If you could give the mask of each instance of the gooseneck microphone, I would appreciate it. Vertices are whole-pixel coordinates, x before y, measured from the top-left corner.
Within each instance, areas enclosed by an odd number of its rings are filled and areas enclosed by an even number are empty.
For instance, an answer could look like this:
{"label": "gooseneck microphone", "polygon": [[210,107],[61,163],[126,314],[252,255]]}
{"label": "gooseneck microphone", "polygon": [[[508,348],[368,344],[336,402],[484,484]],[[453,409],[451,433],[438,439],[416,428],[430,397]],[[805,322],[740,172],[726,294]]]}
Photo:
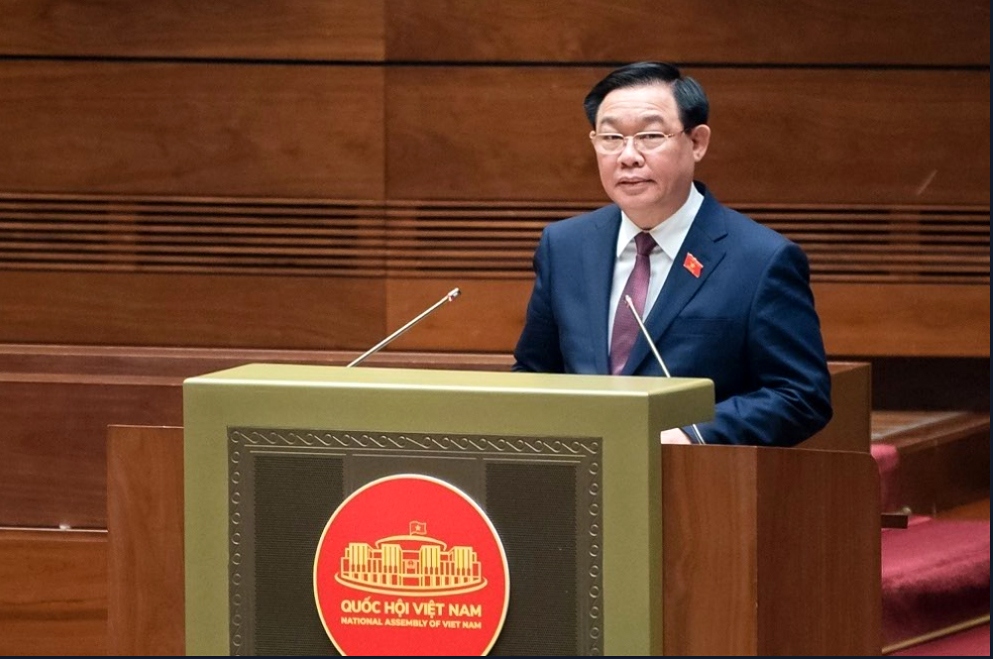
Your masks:
{"label": "gooseneck microphone", "polygon": [[439,300],[416,317],[371,348],[348,364],[345,368],[355,366],[380,350],[407,331],[439,307],[448,302],[451,302],[461,294],[460,289],[456,287]]}
{"label": "gooseneck microphone", "polygon": [[[665,376],[668,378],[672,377],[647,330],[634,306],[632,299],[629,295],[625,295],[624,298],[627,305],[635,319],[654,356],[659,364]],[[696,443],[701,444],[706,444],[695,422],[691,426],[696,436],[690,439]]]}

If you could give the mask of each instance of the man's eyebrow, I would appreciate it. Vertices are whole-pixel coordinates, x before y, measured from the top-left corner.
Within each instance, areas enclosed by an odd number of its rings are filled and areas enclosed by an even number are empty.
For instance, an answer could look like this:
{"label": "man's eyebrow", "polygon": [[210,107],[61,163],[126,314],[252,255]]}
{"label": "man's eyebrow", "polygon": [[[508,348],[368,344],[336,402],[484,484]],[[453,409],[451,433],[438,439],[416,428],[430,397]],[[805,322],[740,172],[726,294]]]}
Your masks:
{"label": "man's eyebrow", "polygon": [[[647,123],[659,123],[664,125],[668,123],[668,119],[664,115],[656,113],[649,113],[636,117],[640,122]],[[609,125],[613,126],[616,122],[620,121],[620,118],[608,115],[606,115],[599,122],[601,126],[605,125]]]}

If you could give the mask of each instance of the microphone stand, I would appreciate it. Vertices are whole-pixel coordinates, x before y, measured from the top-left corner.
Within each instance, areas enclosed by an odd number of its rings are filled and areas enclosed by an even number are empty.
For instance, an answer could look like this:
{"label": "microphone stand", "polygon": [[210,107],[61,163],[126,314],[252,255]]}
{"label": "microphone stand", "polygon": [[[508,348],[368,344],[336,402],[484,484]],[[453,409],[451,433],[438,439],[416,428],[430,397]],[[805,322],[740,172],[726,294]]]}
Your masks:
{"label": "microphone stand", "polygon": [[352,367],[363,361],[368,357],[374,354],[407,331],[440,306],[457,298],[461,293],[459,288],[454,288],[442,298],[426,310],[358,357],[348,364],[346,368]]}
{"label": "microphone stand", "polygon": [[[627,305],[635,319],[654,356],[661,367],[664,374],[668,379],[672,377],[669,372],[653,341],[634,306],[632,299],[629,295],[625,295],[624,298]],[[694,422],[691,426],[696,436],[690,439],[701,445],[706,443],[696,424]]]}

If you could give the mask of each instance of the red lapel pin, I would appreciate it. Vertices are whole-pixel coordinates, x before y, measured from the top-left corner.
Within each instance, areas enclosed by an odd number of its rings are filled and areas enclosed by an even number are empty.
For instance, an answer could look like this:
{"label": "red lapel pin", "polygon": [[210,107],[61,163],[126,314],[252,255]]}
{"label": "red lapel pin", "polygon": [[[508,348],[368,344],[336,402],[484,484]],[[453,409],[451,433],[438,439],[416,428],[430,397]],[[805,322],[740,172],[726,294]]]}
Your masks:
{"label": "red lapel pin", "polygon": [[695,256],[690,253],[687,253],[683,265],[694,277],[698,278],[701,276],[703,265]]}

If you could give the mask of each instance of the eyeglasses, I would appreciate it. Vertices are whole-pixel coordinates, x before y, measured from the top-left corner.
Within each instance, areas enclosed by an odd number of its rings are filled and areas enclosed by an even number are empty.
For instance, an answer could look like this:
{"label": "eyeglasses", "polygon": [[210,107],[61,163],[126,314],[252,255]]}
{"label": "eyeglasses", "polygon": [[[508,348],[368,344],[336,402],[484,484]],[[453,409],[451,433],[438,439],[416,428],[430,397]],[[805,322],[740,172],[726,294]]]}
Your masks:
{"label": "eyeglasses", "polygon": [[611,155],[621,153],[626,146],[627,140],[631,139],[637,151],[643,154],[660,150],[672,138],[686,131],[684,130],[673,133],[649,132],[642,132],[627,136],[615,133],[601,133],[591,132],[590,138],[596,151],[602,154]]}

